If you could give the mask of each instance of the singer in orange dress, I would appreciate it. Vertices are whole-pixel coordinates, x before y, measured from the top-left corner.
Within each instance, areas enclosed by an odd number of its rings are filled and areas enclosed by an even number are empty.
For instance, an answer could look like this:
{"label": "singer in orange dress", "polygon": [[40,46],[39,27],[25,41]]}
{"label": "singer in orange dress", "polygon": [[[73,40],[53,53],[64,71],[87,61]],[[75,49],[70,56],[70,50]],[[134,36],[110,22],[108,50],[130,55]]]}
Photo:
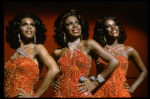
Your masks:
{"label": "singer in orange dress", "polygon": [[[129,93],[133,93],[140,83],[143,81],[147,74],[147,70],[138,53],[133,47],[123,45],[124,41],[126,40],[127,36],[124,29],[122,27],[122,23],[118,21],[116,17],[108,16],[103,16],[98,19],[95,25],[93,39],[99,43],[103,48],[103,49],[107,51],[111,54],[117,58],[120,63],[120,64],[114,71],[105,83],[93,94],[93,97],[108,98],[131,98],[131,94]],[[128,67],[128,60],[130,59],[132,61],[139,70],[140,72],[140,74],[136,81],[135,81],[130,88],[129,84],[127,82],[126,75]],[[97,70],[98,74],[101,70],[101,68],[98,68],[99,67],[104,66],[104,69],[107,65],[107,62],[100,58],[101,57],[97,57],[95,58],[97,65]]]}
{"label": "singer in orange dress", "polygon": [[[49,54],[44,45],[41,45],[45,42],[46,36],[45,37],[46,30],[45,26],[42,22],[38,16],[33,13],[23,12],[21,12],[16,15],[13,20],[9,21],[8,27],[7,25],[6,28],[6,32],[7,30],[6,39],[7,43],[9,43],[11,48],[16,49],[17,49],[15,53],[5,65],[4,68],[6,76],[5,75],[6,78],[4,88],[4,96],[7,98],[38,98],[47,90],[54,80],[56,75],[59,73],[59,69],[55,61]],[[36,83],[38,80],[41,71],[43,67],[43,65],[47,68],[47,72],[45,77],[44,78],[43,82],[35,94],[35,92],[33,92],[33,88]]]}
{"label": "singer in orange dress", "polygon": [[17,93],[21,92],[17,89],[21,88],[28,93],[32,93],[34,95],[35,93],[33,91],[33,87],[36,83],[38,81],[39,75],[39,67],[24,53],[25,56],[18,58],[16,58],[12,60],[10,60],[6,63],[5,64],[5,71],[7,79],[5,89],[5,97],[14,97]]}
{"label": "singer in orange dress", "polygon": [[70,98],[75,97],[85,97],[89,98],[87,97],[92,97],[92,94],[91,93],[87,95],[84,95],[88,92],[82,93],[81,94],[78,90],[78,87],[75,86],[79,83],[79,78],[82,77],[87,77],[90,69],[91,67],[89,59],[78,49],[74,50],[72,54],[70,51],[68,51],[63,55],[61,57],[58,61],[58,63],[61,67],[60,68],[63,75],[60,76],[59,81],[61,82],[60,89],[60,90],[55,93],[55,96],[58,97],[72,97]]}
{"label": "singer in orange dress", "polygon": [[[119,48],[125,45],[120,45],[122,46],[119,46],[111,51],[110,52],[110,53],[114,52],[116,53],[115,57],[120,61],[120,65],[116,68],[109,78],[104,84],[101,88],[100,87],[93,96],[94,97],[98,98],[98,97],[103,98],[107,98],[124,97],[124,98],[127,97],[125,98],[129,97],[127,98],[131,97],[131,96],[128,90],[125,86],[127,81],[125,76],[126,76],[127,71],[128,67],[128,61],[124,55],[116,51]],[[98,59],[96,64],[103,65],[105,67],[107,66],[107,62],[104,61],[100,58]]]}
{"label": "singer in orange dress", "polygon": [[[108,68],[104,70],[101,74],[102,78],[107,78],[113,71],[117,66],[119,63],[116,58],[104,50],[103,49],[97,42],[91,39],[87,40],[89,34],[88,33],[88,23],[84,20],[82,20],[80,15],[74,10],[70,10],[72,11],[67,11],[61,14],[56,20],[54,25],[54,29],[55,33],[54,38],[56,42],[62,48],[58,48],[53,51],[52,55],[55,60],[58,64],[60,68],[60,76],[57,80],[57,82],[60,82],[59,86],[59,90],[54,90],[54,98],[89,98],[93,97],[91,91],[95,89],[99,84],[100,83],[96,80],[92,81],[87,78],[88,74],[91,67],[92,59],[92,52],[102,58],[109,63],[107,66]],[[82,83],[79,81],[80,77],[82,77],[86,78],[86,81]],[[108,70],[109,68],[109,72],[107,72]]]}

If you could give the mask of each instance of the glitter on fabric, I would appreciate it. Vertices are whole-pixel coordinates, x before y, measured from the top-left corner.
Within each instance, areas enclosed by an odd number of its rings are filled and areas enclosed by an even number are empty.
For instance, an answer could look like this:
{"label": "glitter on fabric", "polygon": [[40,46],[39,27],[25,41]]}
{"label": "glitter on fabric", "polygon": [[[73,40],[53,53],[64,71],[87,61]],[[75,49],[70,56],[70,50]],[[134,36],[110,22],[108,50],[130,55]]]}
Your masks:
{"label": "glitter on fabric", "polygon": [[28,56],[24,56],[22,57],[16,58],[12,60],[11,58],[6,64],[5,62],[4,70],[5,68],[6,80],[6,85],[4,87],[4,94],[6,98],[12,98],[17,94],[22,92],[17,90],[20,89],[22,89],[28,93],[31,93],[31,91],[34,96],[35,93],[33,92],[33,88],[37,81],[38,81],[39,77],[39,68]]}
{"label": "glitter on fabric", "polygon": [[[119,48],[123,46],[125,45],[123,45],[116,48],[117,49],[110,50],[110,53],[114,52],[115,53],[115,57],[119,60],[120,64],[114,71],[109,78],[102,86],[102,87],[97,90],[96,93],[94,93],[93,97],[98,98],[116,98],[114,97],[119,98],[119,97],[122,98],[131,98],[131,96],[129,92],[128,93],[128,89],[126,89],[125,85],[127,82],[126,77],[125,77],[127,72],[128,66],[128,61],[123,54],[116,50]],[[103,60],[100,58],[99,57],[98,63],[101,64],[99,63],[103,64],[104,67],[106,67],[108,63],[107,63]]]}
{"label": "glitter on fabric", "polygon": [[54,98],[85,98],[92,97],[92,94],[91,93],[87,94],[87,91],[82,93],[77,90],[81,87],[76,87],[76,85],[80,83],[79,82],[80,77],[87,77],[90,69],[91,67],[89,59],[78,49],[74,49],[73,52],[73,53],[69,50],[63,55],[62,56],[58,61],[59,65],[60,65],[61,73],[62,74],[57,80],[61,83],[60,86],[60,90],[59,90],[55,92],[54,93]]}

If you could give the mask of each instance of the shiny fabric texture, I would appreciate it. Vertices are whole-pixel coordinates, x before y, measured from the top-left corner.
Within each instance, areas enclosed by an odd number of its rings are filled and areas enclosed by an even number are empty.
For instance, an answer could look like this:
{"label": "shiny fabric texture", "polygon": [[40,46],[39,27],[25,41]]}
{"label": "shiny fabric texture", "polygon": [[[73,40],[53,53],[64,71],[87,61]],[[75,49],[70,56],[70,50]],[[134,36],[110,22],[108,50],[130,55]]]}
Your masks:
{"label": "shiny fabric texture", "polygon": [[77,90],[81,87],[78,87],[75,85],[79,84],[79,78],[82,77],[87,77],[90,69],[91,67],[90,61],[89,60],[79,49],[75,49],[75,51],[74,49],[72,53],[69,49],[63,56],[62,54],[62,56],[58,61],[61,71],[61,75],[62,74],[57,80],[61,83],[60,86],[59,90],[56,92],[54,92],[54,98],[88,98],[92,97],[92,94],[87,94],[87,91],[83,93],[82,93]]}
{"label": "shiny fabric texture", "polygon": [[[124,55],[123,57],[123,54],[116,50],[120,47],[117,48],[115,49],[110,52],[110,53],[114,52],[115,53],[115,57],[119,60],[120,64],[114,71],[105,83],[93,94],[93,97],[98,98],[131,98],[131,96],[129,92],[128,93],[128,89],[126,89],[125,85],[127,82],[126,77],[125,77],[127,72],[128,66],[128,61]],[[98,62],[97,60],[98,64],[103,64],[103,65],[105,68],[108,63],[105,62],[105,61],[100,58],[99,58]]]}
{"label": "shiny fabric texture", "polygon": [[22,92],[17,90],[20,89],[22,89],[28,93],[32,93],[34,95],[35,93],[33,92],[33,88],[37,81],[39,77],[39,67],[27,56],[23,57],[21,57],[13,59],[14,60],[10,59],[7,63],[6,62],[4,68],[6,76],[6,80],[5,84],[6,83],[4,87],[4,94],[6,98],[12,98],[17,94]]}

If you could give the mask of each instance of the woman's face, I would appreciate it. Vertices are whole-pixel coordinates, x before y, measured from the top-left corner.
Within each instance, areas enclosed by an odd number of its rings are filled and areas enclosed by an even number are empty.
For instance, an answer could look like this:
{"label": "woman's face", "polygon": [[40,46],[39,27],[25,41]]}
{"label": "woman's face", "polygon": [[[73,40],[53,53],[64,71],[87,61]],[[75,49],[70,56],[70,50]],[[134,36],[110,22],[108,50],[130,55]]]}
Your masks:
{"label": "woman's face", "polygon": [[36,30],[34,22],[32,18],[24,18],[21,20],[20,29],[21,33],[25,38],[29,38],[30,39],[34,37]]}
{"label": "woman's face", "polygon": [[81,36],[81,26],[79,20],[74,16],[70,16],[65,20],[65,24],[67,32],[70,36],[72,36],[76,37]]}
{"label": "woman's face", "polygon": [[118,27],[113,19],[109,19],[105,21],[104,26],[106,28],[107,34],[108,35],[115,38],[119,36],[119,27]]}

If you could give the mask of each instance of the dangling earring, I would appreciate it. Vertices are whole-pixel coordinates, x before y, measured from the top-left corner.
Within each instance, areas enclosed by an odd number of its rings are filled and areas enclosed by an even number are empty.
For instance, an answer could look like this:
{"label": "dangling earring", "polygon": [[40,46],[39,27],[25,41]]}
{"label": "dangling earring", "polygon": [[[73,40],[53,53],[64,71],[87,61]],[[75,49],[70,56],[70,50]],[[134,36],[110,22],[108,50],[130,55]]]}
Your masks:
{"label": "dangling earring", "polygon": [[21,41],[20,34],[18,32],[19,43]]}
{"label": "dangling earring", "polygon": [[64,35],[64,43],[66,43],[66,37],[65,33],[63,33]]}
{"label": "dangling earring", "polygon": [[34,35],[34,43],[36,43],[36,35]]}
{"label": "dangling earring", "polygon": [[106,43],[106,37],[104,35],[104,40]]}

